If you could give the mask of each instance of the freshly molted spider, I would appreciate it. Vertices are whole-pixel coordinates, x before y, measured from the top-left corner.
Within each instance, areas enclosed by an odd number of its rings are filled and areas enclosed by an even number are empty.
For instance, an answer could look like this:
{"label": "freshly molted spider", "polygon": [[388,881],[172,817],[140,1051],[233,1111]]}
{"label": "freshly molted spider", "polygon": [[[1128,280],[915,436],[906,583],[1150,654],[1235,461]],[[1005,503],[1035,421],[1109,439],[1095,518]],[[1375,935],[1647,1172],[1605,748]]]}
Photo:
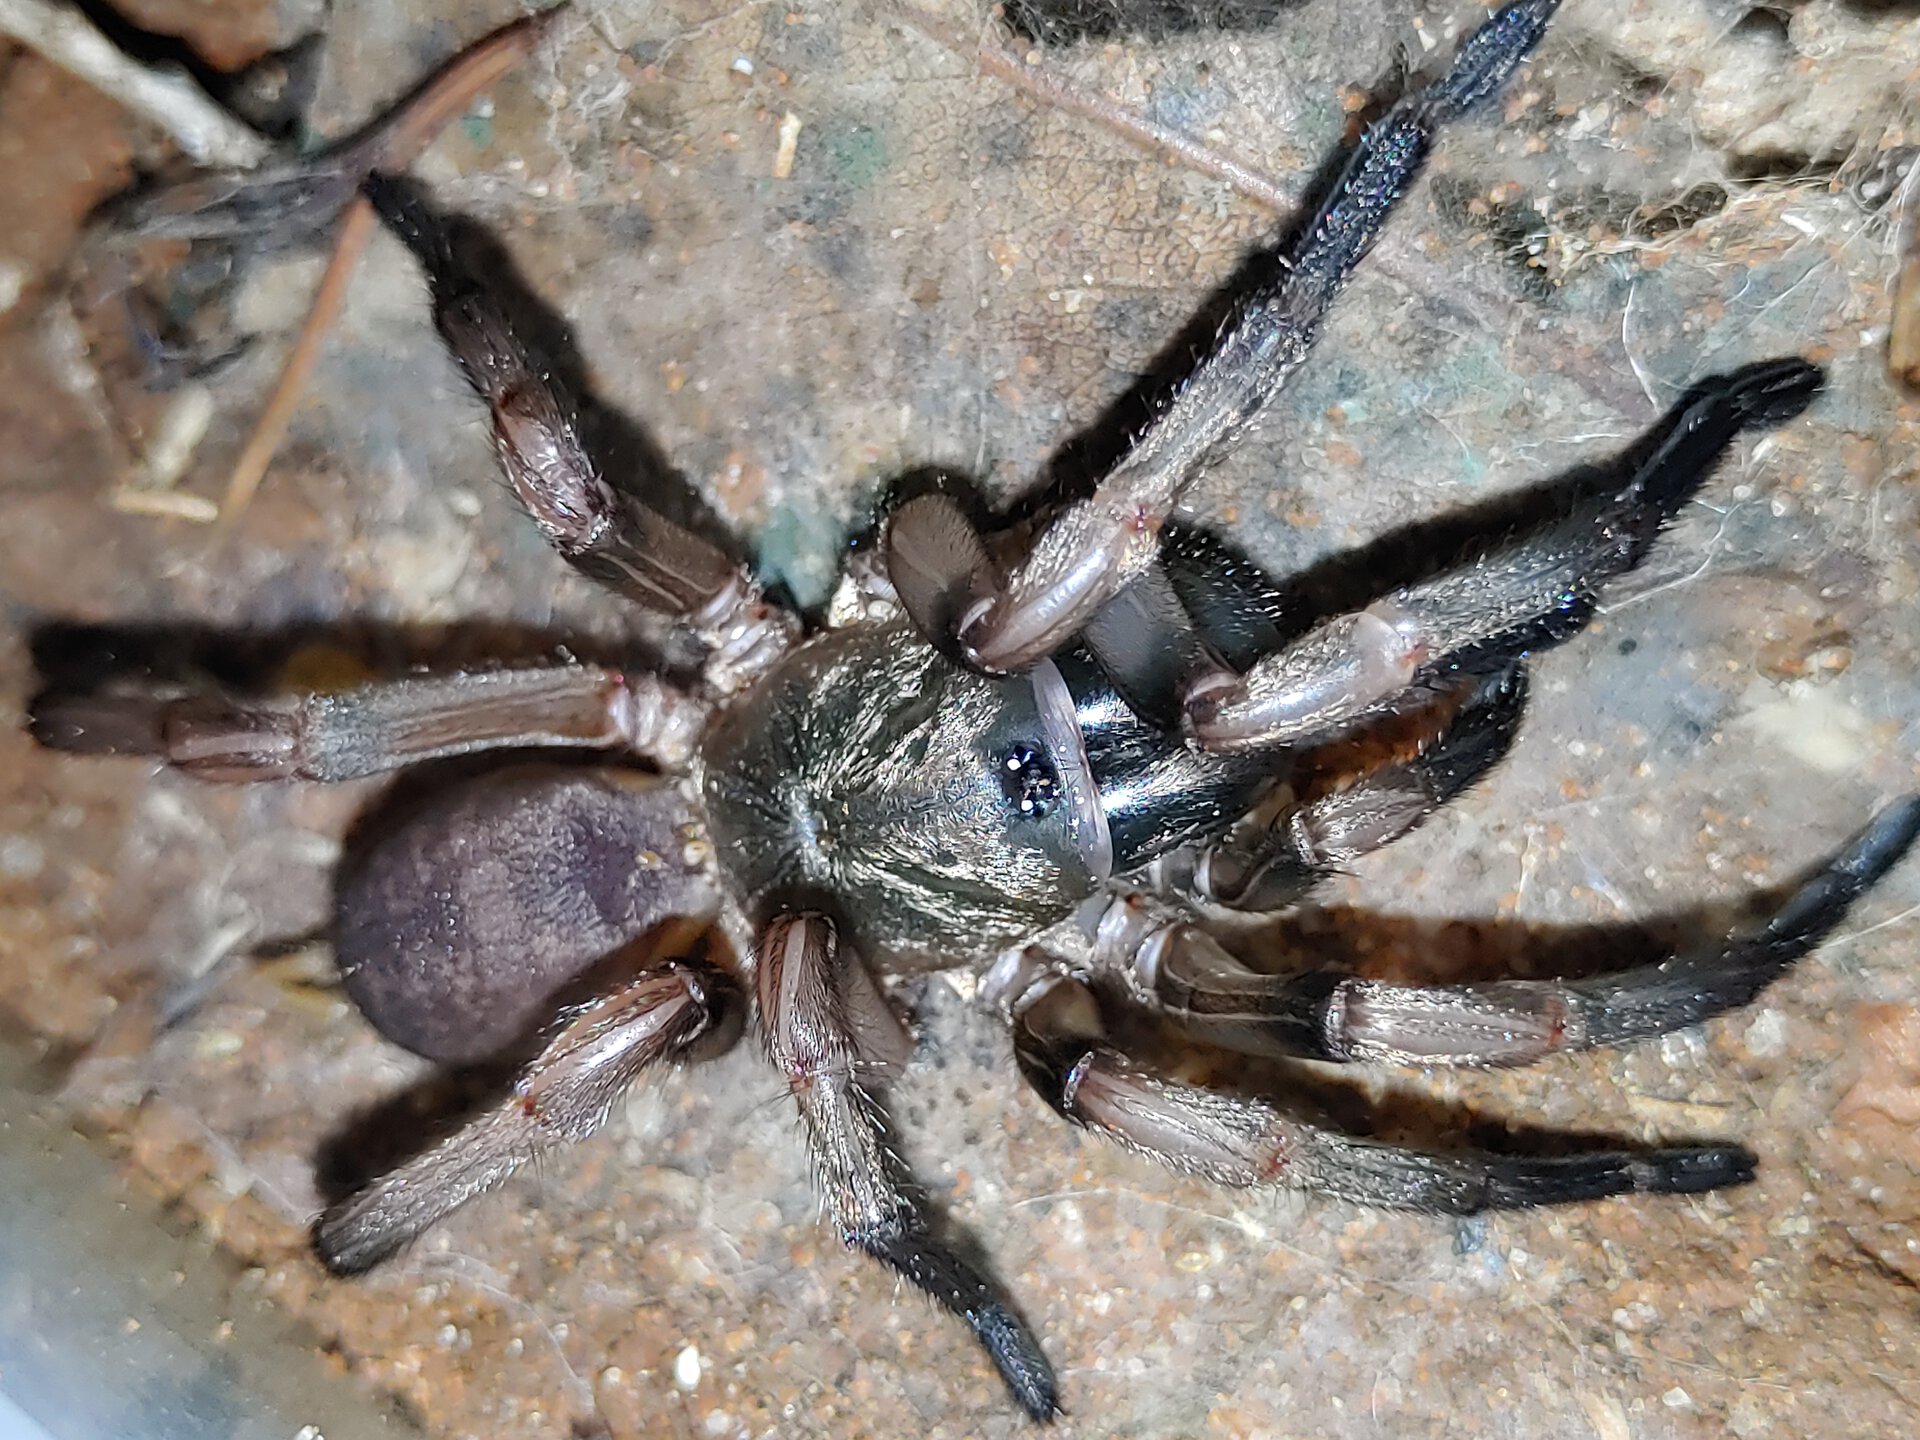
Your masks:
{"label": "freshly molted spider", "polygon": [[[825,631],[808,636],[729,556],[600,476],[570,405],[432,211],[396,181],[375,179],[369,194],[428,271],[438,329],[487,408],[504,476],[560,555],[627,601],[677,624],[705,648],[697,685],[578,665],[443,675],[261,703],[157,693],[47,696],[35,717],[43,741],[67,749],[151,754],[210,779],[335,781],[493,747],[594,748],[657,770],[515,767],[440,791],[361,854],[339,882],[337,954],[347,992],[384,1036],[438,1062],[537,1051],[500,1105],[320,1217],[315,1244],[334,1270],[364,1271],[543,1151],[587,1137],[648,1068],[728,1045],[745,1017],[798,1107],[828,1213],[841,1235],[965,1320],[1030,1415],[1052,1416],[1060,1398],[1041,1345],[990,1281],[944,1243],[885,1141],[880,1087],[911,1046],[875,975],[974,966],[1028,1081],[1069,1121],[1223,1186],[1294,1186],[1372,1204],[1451,1214],[1738,1185],[1754,1159],[1735,1145],[1537,1156],[1419,1153],[1300,1124],[1272,1103],[1167,1079],[1121,1047],[1122,1012],[1161,1018],[1199,1043],[1262,1055],[1411,1065],[1508,1066],[1663,1034],[1746,1003],[1829,933],[1920,833],[1920,799],[1892,804],[1748,935],[1598,979],[1411,987],[1322,973],[1269,976],[1241,964],[1200,925],[1204,913],[1278,911],[1349,860],[1404,835],[1498,764],[1522,721],[1526,657],[1580,631],[1609,581],[1638,565],[1743,429],[1787,422],[1816,396],[1821,372],[1799,359],[1768,360],[1700,384],[1605,493],[1572,495],[1543,524],[1485,540],[1452,567],[1289,635],[1277,628],[1262,585],[1162,536],[1174,506],[1304,364],[1322,319],[1447,123],[1491,97],[1539,39],[1555,4],[1523,0],[1484,23],[1437,81],[1403,99],[1367,132],[1273,287],[1244,302],[1179,394],[1091,495],[1059,509],[1022,556],[988,546],[958,505],[936,492],[901,505]],[[1282,787],[1378,719],[1431,711],[1425,742],[1331,792]],[[632,960],[637,940],[673,916],[711,922],[726,942],[699,956]],[[552,1016],[591,974],[598,996]]]}

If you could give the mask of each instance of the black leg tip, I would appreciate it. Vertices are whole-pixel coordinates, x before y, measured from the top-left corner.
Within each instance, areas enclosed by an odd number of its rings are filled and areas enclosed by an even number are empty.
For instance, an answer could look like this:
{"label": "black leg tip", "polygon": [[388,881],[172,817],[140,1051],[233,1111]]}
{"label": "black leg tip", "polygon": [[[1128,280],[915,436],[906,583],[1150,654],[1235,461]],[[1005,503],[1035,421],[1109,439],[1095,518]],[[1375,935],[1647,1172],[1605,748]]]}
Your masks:
{"label": "black leg tip", "polygon": [[1775,426],[1803,412],[1824,385],[1824,371],[1801,357],[1785,357],[1756,363],[1726,374],[1709,377],[1692,388],[1674,412],[1665,438],[1647,457],[1623,498],[1635,509],[1648,506],[1659,513],[1661,523],[1673,516],[1697,490],[1739,433],[1754,426]]}
{"label": "black leg tip", "polygon": [[406,229],[414,220],[417,210],[417,197],[405,182],[376,169],[368,173],[360,188],[384,221],[398,229]]}
{"label": "black leg tip", "polygon": [[439,283],[454,262],[446,221],[427,205],[417,185],[405,176],[372,171],[361,184],[361,192],[371,204],[388,230],[408,248],[435,282]]}
{"label": "black leg tip", "polygon": [[848,1236],[848,1243],[864,1251],[904,1277],[943,1307],[964,1319],[1024,1411],[1037,1422],[1046,1423],[1061,1413],[1057,1383],[1051,1367],[1031,1330],[996,1294],[986,1279],[951,1251],[937,1243],[915,1222],[898,1219]]}
{"label": "black leg tip", "polygon": [[47,749],[93,755],[158,755],[164,748],[160,724],[160,706],[134,697],[50,692],[37,696],[29,708],[28,729],[35,742]]}
{"label": "black leg tip", "polygon": [[1537,45],[1561,0],[1514,0],[1492,16],[1462,44],[1452,68],[1428,94],[1443,107],[1442,114],[1458,115],[1485,100],[1501,86],[1516,65]]}
{"label": "black leg tip", "polygon": [[1920,795],[1910,795],[1888,805],[1836,853],[1823,869],[1800,888],[1773,917],[1759,939],[1763,943],[1796,956],[1814,947],[1842,921],[1853,904],[1907,854],[1920,836]]}
{"label": "black leg tip", "polygon": [[1046,1425],[1062,1414],[1056,1378],[1034,1336],[1016,1316],[1002,1306],[994,1305],[967,1316],[973,1329],[1016,1401],[1031,1419]]}
{"label": "black leg tip", "polygon": [[1635,1189],[1644,1193],[1678,1194],[1698,1193],[1745,1184],[1755,1179],[1757,1161],[1752,1153],[1738,1146],[1688,1147],[1654,1151],[1636,1158],[1634,1165]]}
{"label": "black leg tip", "polygon": [[1834,868],[1846,872],[1862,889],[1876,882],[1911,849],[1920,834],[1920,793],[1903,797],[1884,807],[1848,844],[1836,859]]}
{"label": "black leg tip", "polygon": [[1726,399],[1739,411],[1739,423],[1743,425],[1778,425],[1800,414],[1823,388],[1826,376],[1820,367],[1800,357],[1784,357],[1751,365],[1724,377]]}
{"label": "black leg tip", "polygon": [[313,1225],[310,1238],[315,1255],[329,1272],[336,1277],[349,1278],[364,1274],[392,1256],[401,1247],[399,1242],[383,1235],[356,1233],[351,1215],[336,1207],[322,1214]]}

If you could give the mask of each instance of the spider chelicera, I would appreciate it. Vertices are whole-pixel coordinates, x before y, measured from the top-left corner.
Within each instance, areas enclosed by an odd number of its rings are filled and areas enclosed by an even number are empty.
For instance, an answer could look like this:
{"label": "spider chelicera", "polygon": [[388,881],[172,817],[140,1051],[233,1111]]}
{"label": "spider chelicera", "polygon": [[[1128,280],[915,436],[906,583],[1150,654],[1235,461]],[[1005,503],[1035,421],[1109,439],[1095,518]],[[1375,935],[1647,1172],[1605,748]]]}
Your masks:
{"label": "spider chelicera", "polygon": [[[1374,1204],[1453,1214],[1739,1184],[1754,1159],[1730,1144],[1543,1156],[1421,1153],[1304,1124],[1270,1101],[1172,1080],[1127,1051],[1122,1017],[1155,1017],[1203,1044],[1259,1055],[1408,1065],[1507,1066],[1663,1034],[1745,1003],[1824,937],[1920,833],[1920,799],[1891,805],[1749,934],[1598,979],[1411,987],[1329,973],[1266,975],[1241,962],[1199,924],[1206,915],[1282,910],[1348,861],[1401,837],[1498,764],[1523,717],[1527,657],[1580,631],[1609,581],[1637,565],[1743,428],[1788,422],[1818,393],[1820,371],[1797,358],[1762,362],[1700,384],[1606,487],[1562,495],[1553,512],[1355,610],[1286,629],[1262,580],[1201,546],[1167,544],[1174,506],[1304,364],[1322,319],[1447,123],[1494,94],[1542,35],[1555,4],[1532,0],[1501,9],[1464,43],[1444,76],[1396,103],[1365,135],[1273,285],[1244,300],[1178,394],[1090,495],[1060,507],[1027,546],[983,540],[962,505],[937,489],[902,504],[844,586],[829,627],[811,636],[723,551],[603,477],[548,366],[513,325],[451,225],[401,180],[376,176],[366,191],[428,272],[438,330],[489,411],[500,468],[539,528],[568,561],[703,647],[696,684],[579,664],[455,674],[260,701],[155,690],[43,697],[34,720],[42,741],[66,749],[151,754],[208,779],[337,781],[487,748],[584,748],[651,762],[652,770],[515,765],[433,794],[356,855],[339,880],[336,947],[347,992],[387,1038],[445,1064],[524,1054],[521,1076],[496,1107],[321,1216],[315,1244],[335,1271],[363,1271],[545,1150],[589,1136],[649,1067],[723,1049],[749,1024],[797,1104],[829,1216],[841,1235],[965,1320],[1029,1414],[1050,1417],[1060,1398],[1042,1347],[990,1280],[943,1242],[886,1141],[880,1091],[911,1046],[875,974],[975,966],[1027,1080],[1067,1119],[1175,1167],[1230,1186],[1293,1186]],[[1296,784],[1327,749],[1410,712],[1431,719],[1422,739],[1336,789]],[[711,943],[670,954],[644,942],[679,917],[711,922]]]}

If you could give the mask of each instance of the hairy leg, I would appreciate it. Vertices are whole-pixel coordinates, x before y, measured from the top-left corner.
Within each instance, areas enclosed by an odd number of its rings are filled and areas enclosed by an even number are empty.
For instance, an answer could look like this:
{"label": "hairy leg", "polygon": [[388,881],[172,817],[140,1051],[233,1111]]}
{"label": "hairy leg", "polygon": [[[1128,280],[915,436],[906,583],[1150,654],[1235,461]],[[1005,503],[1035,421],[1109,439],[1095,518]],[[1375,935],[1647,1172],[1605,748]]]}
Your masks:
{"label": "hairy leg", "polygon": [[1853,904],[1905,855],[1920,834],[1920,797],[1908,797],[1888,806],[1799,887],[1761,928],[1720,945],[1613,974],[1572,981],[1518,980],[1431,987],[1397,985],[1323,972],[1268,977],[1251,970],[1194,926],[1158,923],[1140,906],[1118,901],[1102,922],[1094,965],[1123,983],[1132,995],[1197,1038],[1246,1053],[1305,1057],[1324,1061],[1498,1067],[1532,1064],[1556,1053],[1632,1043],[1701,1022],[1748,1003],[1839,926]]}
{"label": "hairy leg", "polygon": [[889,1059],[875,1054],[859,1009],[871,983],[853,972],[858,958],[840,951],[834,925],[822,915],[797,913],[775,920],[764,932],[757,951],[755,983],[761,1031],[769,1058],[786,1078],[801,1114],[827,1211],[847,1244],[874,1257],[968,1323],[1022,1406],[1036,1419],[1049,1420],[1059,1409],[1055,1379],[1037,1341],[987,1279],[938,1241],[889,1151],[873,1078]]}
{"label": "hairy leg", "polygon": [[1095,994],[1085,983],[1062,973],[1045,957],[1031,952],[1003,965],[994,978],[1009,1006],[1017,1058],[1029,1082],[1066,1119],[1176,1169],[1229,1187],[1292,1187],[1377,1206],[1459,1215],[1582,1201],[1625,1193],[1687,1193],[1743,1183],[1753,1177],[1753,1157],[1736,1146],[1678,1147],[1546,1157],[1424,1153],[1349,1137],[1291,1119],[1266,1102],[1165,1079],[1126,1056],[1109,1041]]}
{"label": "hairy leg", "polygon": [[1504,7],[1463,43],[1449,71],[1431,86],[1402,100],[1364,136],[1332,193],[1306,228],[1278,284],[1245,304],[1165,413],[1154,422],[1092,496],[1063,509],[1037,538],[1028,558],[1005,580],[956,617],[960,646],[979,669],[1002,673],[1023,670],[1062,646],[1155,561],[1160,530],[1182,494],[1214,457],[1234,442],[1301,366],[1338,292],[1384,228],[1389,213],[1423,165],[1440,128],[1492,95],[1539,40],[1557,0],[1522,0]]}
{"label": "hairy leg", "polygon": [[245,701],[215,695],[116,690],[90,694],[44,696],[35,702],[31,724],[37,740],[51,748],[94,754],[150,755],[205,779],[240,782],[288,778],[341,782],[436,758],[504,747],[625,749],[671,767],[685,763],[705,718],[705,707],[648,673],[629,675],[591,667],[556,666],[391,680],[344,691]]}
{"label": "hairy leg", "polygon": [[499,1185],[523,1166],[552,1151],[589,1137],[604,1124],[616,1100],[652,1065],[683,1056],[702,1039],[726,1041],[730,990],[725,974],[702,962],[679,960],[653,964],[618,989],[561,1017],[549,1042],[516,1083],[508,1098],[451,1136],[324,1213],[315,1226],[314,1243],[323,1262],[337,1274],[359,1273],[382,1261],[468,1201]]}
{"label": "hairy leg", "polygon": [[1298,902],[1322,881],[1360,858],[1406,835],[1490,772],[1506,755],[1518,733],[1528,691],[1525,668],[1519,664],[1480,681],[1445,728],[1413,758],[1370,771],[1342,789],[1319,795],[1284,811],[1263,827],[1244,827],[1207,846],[1165,858],[1152,875],[1158,891],[1169,898],[1197,900],[1248,913],[1275,912]]}
{"label": "hairy leg", "polygon": [[1363,719],[1412,701],[1461,674],[1504,667],[1527,653],[1559,644],[1582,630],[1595,611],[1603,585],[1641,563],[1663,527],[1684,505],[1737,435],[1749,426],[1780,423],[1804,410],[1823,382],[1820,370],[1801,359],[1767,361],[1704,383],[1677,413],[1662,440],[1619,493],[1582,503],[1550,525],[1491,546],[1432,580],[1397,591],[1361,611],[1332,618],[1240,676],[1224,670],[1199,677],[1187,692],[1185,724],[1196,742],[1215,751],[1324,743]]}
{"label": "hairy leg", "polygon": [[450,225],[401,182],[375,174],[364,188],[390,229],[412,250],[428,275],[436,327],[475,393],[489,408],[495,452],[507,480],[547,540],[576,568],[646,609],[685,624],[709,649],[708,678],[725,693],[742,687],[787,649],[798,632],[795,617],[767,602],[745,570],[731,557],[606,480],[583,444],[573,400],[562,391],[552,368],[516,330],[486,280],[455,243]]}

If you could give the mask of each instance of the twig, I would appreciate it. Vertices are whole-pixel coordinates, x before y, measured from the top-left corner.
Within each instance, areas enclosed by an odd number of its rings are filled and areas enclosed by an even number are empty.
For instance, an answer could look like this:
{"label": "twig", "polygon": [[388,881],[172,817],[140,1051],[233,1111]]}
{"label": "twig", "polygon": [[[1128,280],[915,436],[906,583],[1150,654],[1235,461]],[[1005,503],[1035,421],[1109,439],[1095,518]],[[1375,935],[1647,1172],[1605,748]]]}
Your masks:
{"label": "twig", "polygon": [[[1888,364],[1893,377],[1911,392],[1920,393],[1920,216],[1905,223],[1904,255],[1894,283],[1888,345]],[[1920,176],[1920,166],[1916,166],[1915,174]]]}
{"label": "twig", "polygon": [[[368,200],[356,194],[344,209],[326,269],[275,386],[231,472],[220,509],[220,529],[223,535],[252,500],[286,433],[326,337],[341,310],[352,270],[374,233],[376,216]],[[403,170],[479,94],[510,71],[531,51],[562,6],[502,26],[458,55],[378,125],[378,140],[367,149],[360,166],[365,170]]]}
{"label": "twig", "polygon": [[376,148],[373,169],[397,170],[409,166],[446,125],[466,111],[475,97],[516,68],[545,35],[554,20],[569,7],[564,2],[501,26],[458,54],[382,121],[383,137]]}
{"label": "twig", "polygon": [[1189,134],[1156,123],[1109,99],[1081,91],[1052,66],[1013,52],[985,37],[970,43],[958,31],[910,3],[896,3],[889,8],[900,21],[961,58],[971,60],[982,73],[1001,80],[1046,105],[1094,121],[1140,147],[1222,181],[1247,198],[1273,211],[1289,215],[1297,208],[1298,198],[1287,194],[1272,179],[1240,161],[1213,150]]}
{"label": "twig", "polygon": [[109,495],[109,502],[112,508],[123,513],[150,517],[180,520],[196,524],[209,524],[217,518],[218,513],[212,502],[201,496],[179,491],[137,486],[120,486]]}
{"label": "twig", "polygon": [[177,68],[144,66],[117,48],[77,7],[40,0],[0,0],[0,34],[16,39],[58,67],[102,91],[129,110],[166,131],[189,157],[202,166],[250,168],[262,162],[271,152],[270,142],[226,111]]}
{"label": "twig", "polygon": [[357,194],[345,209],[328,262],[299,333],[287,355],[279,377],[231,471],[219,512],[222,535],[250,503],[287,431],[326,338],[341,309],[352,270],[373,234],[377,217],[369,201]]}

